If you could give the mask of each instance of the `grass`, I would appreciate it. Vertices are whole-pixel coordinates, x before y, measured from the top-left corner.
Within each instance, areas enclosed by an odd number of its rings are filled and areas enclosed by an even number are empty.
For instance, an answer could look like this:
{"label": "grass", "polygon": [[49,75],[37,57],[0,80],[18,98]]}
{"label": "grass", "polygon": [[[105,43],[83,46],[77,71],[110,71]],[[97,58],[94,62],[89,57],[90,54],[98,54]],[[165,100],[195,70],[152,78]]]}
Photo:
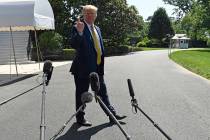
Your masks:
{"label": "grass", "polygon": [[177,63],[189,70],[208,79],[210,80],[210,49],[203,49],[199,50],[190,50],[176,51],[172,53],[169,57]]}

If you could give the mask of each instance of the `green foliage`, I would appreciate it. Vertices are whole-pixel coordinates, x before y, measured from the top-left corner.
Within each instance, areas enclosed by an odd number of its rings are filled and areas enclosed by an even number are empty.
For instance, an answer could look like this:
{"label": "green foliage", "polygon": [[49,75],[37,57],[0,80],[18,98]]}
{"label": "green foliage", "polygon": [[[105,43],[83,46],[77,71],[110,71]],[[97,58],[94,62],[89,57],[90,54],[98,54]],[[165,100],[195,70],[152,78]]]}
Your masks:
{"label": "green foliage", "polygon": [[[136,32],[140,29],[142,28],[143,18],[138,15],[138,12],[134,5],[129,7],[128,6],[124,0],[109,0],[105,1],[98,1],[96,2],[96,6],[99,8],[98,15],[96,23],[101,28],[104,40],[105,39],[110,40],[109,43],[112,42],[113,42],[117,45],[114,46],[120,46],[118,45],[123,44],[126,39],[128,34]],[[113,47],[113,43],[112,43],[108,45]]]}
{"label": "green foliage", "polygon": [[148,43],[148,47],[154,48],[158,48],[162,47],[161,44],[161,40],[155,39],[154,38],[149,40],[151,41]]}
{"label": "green foliage", "polygon": [[149,45],[150,41],[146,36],[143,40],[137,43],[137,47],[147,47]]}
{"label": "green foliage", "polygon": [[181,20],[176,22],[176,28],[175,28],[177,33],[186,33],[191,39],[196,40],[207,40],[206,31],[207,31],[207,27],[204,26],[204,23],[206,19],[204,17],[206,10],[203,6],[196,4],[194,4],[191,9]]}
{"label": "green foliage", "polygon": [[[143,19],[139,14],[135,6],[128,6],[126,0],[109,0],[103,1],[81,0],[49,0],[53,9],[54,13],[55,21],[55,31],[63,36],[63,46],[69,46],[70,42],[69,40],[70,36],[71,29],[76,19],[81,13],[81,5],[92,4],[98,6],[98,16],[96,20],[96,24],[101,28],[103,37],[105,41],[104,45],[107,49],[108,55],[117,54],[121,54],[129,51],[129,47],[125,47],[119,46],[125,43],[127,38],[131,35],[136,36],[134,37],[145,35],[145,32],[140,33],[139,31],[142,29],[144,24]],[[70,52],[63,52],[64,56]],[[41,46],[47,46],[43,44],[45,43],[41,43]],[[66,55],[71,58],[72,55]],[[68,57],[63,59],[69,59]]]}
{"label": "green foliage", "polygon": [[160,8],[156,10],[153,16],[150,24],[149,29],[148,37],[151,38],[157,39],[161,41],[162,39],[166,37],[167,34],[173,35],[174,34],[174,30],[173,29],[169,18],[164,8]]}
{"label": "green foliage", "polygon": [[172,24],[173,28],[175,32],[175,33],[179,34],[184,33],[182,34],[187,34],[187,29],[185,28],[186,29],[182,28],[181,20],[180,22],[180,20],[176,20],[178,21],[172,22]]}
{"label": "green foliage", "polygon": [[139,47],[146,47],[148,45],[143,41],[139,41],[141,42],[138,42],[136,46]]}
{"label": "green foliage", "polygon": [[149,30],[149,24],[151,23],[147,22],[144,22],[143,25],[143,27],[140,31],[140,36],[142,39],[146,37],[147,37]]}
{"label": "green foliage", "polygon": [[98,11],[98,15],[96,23],[101,28],[104,39],[108,39],[112,42],[114,42],[118,45],[123,44],[127,35],[131,33],[138,32],[142,27],[143,23],[143,19],[142,17],[138,15],[138,12],[135,6],[128,6],[125,0],[108,0],[104,1],[80,0],[49,0],[52,6],[54,12],[55,20],[55,28],[56,32],[57,32],[63,36],[65,46],[70,44],[69,37],[70,39],[70,34],[72,26],[77,17],[81,14],[81,5],[92,4],[96,5],[99,9]]}
{"label": "green foliage", "polygon": [[[180,32],[184,33],[183,30],[186,33],[192,38],[196,40],[201,39],[201,40],[205,40],[207,39],[205,35],[206,30],[209,30],[210,28],[210,1],[208,0],[162,0],[165,2],[171,5],[177,6],[179,10],[181,10],[186,15],[181,20],[180,24],[177,24],[179,28],[176,28],[176,32]],[[180,19],[182,17],[181,15]]]}
{"label": "green foliage", "polygon": [[124,54],[130,52],[130,49],[128,45],[120,45],[118,46],[106,46],[105,49],[105,56],[118,55]]}
{"label": "green foliage", "polygon": [[75,53],[76,53],[75,49],[63,49],[63,60],[73,60],[74,56],[75,58]]}
{"label": "green foliage", "polygon": [[181,18],[182,18],[184,14],[188,13],[191,9],[193,4],[195,1],[196,0],[162,0],[167,4],[169,4],[174,6],[178,8],[175,8],[175,11],[178,17]]}
{"label": "green foliage", "polygon": [[140,47],[129,47],[129,52],[131,52],[142,51],[144,50]]}
{"label": "green foliage", "polygon": [[76,19],[81,12],[81,5],[90,4],[91,2],[91,0],[49,0],[50,3],[52,7],[54,13],[55,23],[55,31],[62,35],[64,40],[64,44],[67,45],[69,44],[69,37],[71,30],[73,24]]}
{"label": "green foliage", "polygon": [[42,33],[39,37],[39,46],[42,51],[44,54],[57,51],[61,50],[63,45],[62,43],[63,39],[61,35],[53,31],[49,31]]}

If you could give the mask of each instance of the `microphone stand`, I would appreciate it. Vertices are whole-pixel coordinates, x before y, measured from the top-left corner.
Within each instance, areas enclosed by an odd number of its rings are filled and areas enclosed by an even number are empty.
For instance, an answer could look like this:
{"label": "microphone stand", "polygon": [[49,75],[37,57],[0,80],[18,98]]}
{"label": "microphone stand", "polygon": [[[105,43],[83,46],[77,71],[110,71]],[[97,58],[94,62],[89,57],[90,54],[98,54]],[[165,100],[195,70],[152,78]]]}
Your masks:
{"label": "microphone stand", "polygon": [[46,87],[47,75],[45,72],[43,75],[43,83],[42,98],[41,113],[41,117],[40,132],[40,140],[45,140],[45,132],[46,128],[45,119],[45,103],[46,93],[46,89],[45,91]]}
{"label": "microphone stand", "polygon": [[104,103],[98,94],[99,90],[100,90],[100,86],[99,77],[97,73],[96,72],[92,72],[92,74],[91,72],[89,76],[90,78],[90,82],[91,88],[94,93],[95,99],[97,104],[98,101],[103,107],[106,111],[107,112],[109,117],[111,117],[111,118],[117,125],[126,138],[127,140],[131,140],[129,139],[131,138],[121,126],[119,122],[108,108]]}
{"label": "microphone stand", "polygon": [[132,96],[131,103],[132,107],[135,108],[135,115],[137,112],[137,108],[152,124],[165,136],[168,140],[172,140],[158,125],[158,124],[153,121],[143,110],[139,107],[137,101],[134,97],[134,94],[132,84],[130,79],[128,79],[128,83],[130,94],[131,98]]}
{"label": "microphone stand", "polygon": [[132,139],[131,138],[121,126],[119,122],[112,113],[107,107],[101,99],[97,94],[95,91],[95,97],[96,101],[98,101],[104,108],[108,113],[109,117],[113,118],[112,119],[117,125],[126,138],[128,140]]}
{"label": "microphone stand", "polygon": [[76,113],[73,114],[64,124],[52,138],[49,139],[51,140],[55,140],[59,134],[60,135],[62,133],[67,125],[73,118],[74,117],[78,114],[79,111],[83,111],[84,110],[86,106],[85,103],[84,104],[80,106],[76,112]]}
{"label": "microphone stand", "polygon": [[131,105],[136,109],[137,108],[140,112],[141,110],[141,114],[142,112],[144,116],[157,128],[168,140],[173,140],[159,127],[157,123],[155,123],[143,110],[138,106],[139,105],[134,102],[132,102]]}

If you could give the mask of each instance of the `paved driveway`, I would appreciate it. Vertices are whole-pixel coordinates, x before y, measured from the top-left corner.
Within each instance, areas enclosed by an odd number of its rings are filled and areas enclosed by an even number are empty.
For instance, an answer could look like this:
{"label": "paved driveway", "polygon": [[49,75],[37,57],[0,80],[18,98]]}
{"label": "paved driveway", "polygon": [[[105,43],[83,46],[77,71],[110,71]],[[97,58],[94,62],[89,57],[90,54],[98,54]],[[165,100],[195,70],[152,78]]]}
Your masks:
{"label": "paved driveway", "polygon": [[[166,138],[139,112],[133,115],[132,111],[127,83],[129,77],[132,81],[133,85],[140,108],[148,115],[174,140],[208,140],[210,137],[210,110],[209,112],[210,104],[210,81],[200,77],[180,67],[172,61],[168,59],[166,50],[160,51],[149,51],[134,53],[128,55],[122,56],[107,57],[105,68],[105,79],[110,97],[112,103],[120,114],[124,114],[128,116],[124,121],[126,124],[122,126],[134,140],[165,140]],[[41,104],[41,96],[42,88],[40,87],[1,106],[0,107],[0,139],[5,140],[35,140],[39,139],[40,112]],[[49,85],[46,90],[47,94],[46,103],[46,139],[48,139],[56,133],[56,132],[63,124],[74,112],[74,86],[73,77],[68,73],[70,64],[54,68],[53,75]],[[75,119],[72,120],[66,128],[63,134],[57,140],[121,140],[126,139],[116,125],[109,125],[108,119],[100,108],[98,104],[94,101],[86,106],[86,118],[93,123],[93,127],[79,127],[74,123]],[[27,90],[41,82],[41,74],[8,86],[0,87],[0,103],[5,100]]]}

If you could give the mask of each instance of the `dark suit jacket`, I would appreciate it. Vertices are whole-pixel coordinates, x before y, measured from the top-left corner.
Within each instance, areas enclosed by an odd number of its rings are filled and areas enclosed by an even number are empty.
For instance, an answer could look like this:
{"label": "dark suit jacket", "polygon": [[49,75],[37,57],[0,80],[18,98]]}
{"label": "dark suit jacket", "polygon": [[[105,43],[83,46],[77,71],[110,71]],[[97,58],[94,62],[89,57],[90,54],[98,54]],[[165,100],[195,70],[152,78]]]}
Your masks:
{"label": "dark suit jacket", "polygon": [[97,54],[94,45],[93,39],[86,23],[84,23],[85,25],[82,37],[79,33],[78,33],[75,27],[73,27],[71,37],[71,47],[75,49],[76,49],[76,55],[71,66],[70,71],[73,74],[82,77],[87,77],[92,72],[96,72],[100,75],[104,75],[104,48],[102,40],[101,32],[99,28],[100,27],[95,26],[96,29],[98,33],[100,39],[101,51],[102,49],[101,64],[99,65],[97,65]]}

